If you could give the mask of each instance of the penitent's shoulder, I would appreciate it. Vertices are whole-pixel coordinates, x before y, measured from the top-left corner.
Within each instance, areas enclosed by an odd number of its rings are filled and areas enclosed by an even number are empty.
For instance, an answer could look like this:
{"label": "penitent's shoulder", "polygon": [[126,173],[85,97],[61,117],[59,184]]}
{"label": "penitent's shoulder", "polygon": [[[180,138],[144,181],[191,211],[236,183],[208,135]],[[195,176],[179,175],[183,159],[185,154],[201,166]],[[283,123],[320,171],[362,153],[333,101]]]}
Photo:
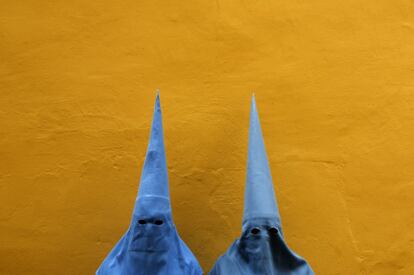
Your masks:
{"label": "penitent's shoulder", "polygon": [[184,262],[186,271],[185,270],[185,275],[202,275],[203,273],[198,261],[192,252],[186,244],[180,238],[180,249],[182,254],[182,258]]}
{"label": "penitent's shoulder", "polygon": [[209,275],[221,275],[236,274],[240,274],[239,267],[239,266],[235,260],[235,255],[237,252],[238,244],[238,240],[236,240],[229,248],[225,253],[218,258],[213,267],[209,273]]}

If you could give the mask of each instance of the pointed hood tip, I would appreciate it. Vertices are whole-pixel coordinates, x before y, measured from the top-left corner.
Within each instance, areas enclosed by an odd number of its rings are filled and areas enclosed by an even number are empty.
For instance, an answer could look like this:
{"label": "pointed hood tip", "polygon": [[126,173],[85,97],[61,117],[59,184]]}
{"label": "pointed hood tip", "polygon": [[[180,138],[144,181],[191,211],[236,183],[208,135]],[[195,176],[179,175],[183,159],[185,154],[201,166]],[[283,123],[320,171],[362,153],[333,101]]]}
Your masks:
{"label": "pointed hood tip", "polygon": [[156,112],[158,112],[156,111],[161,112],[160,94],[160,92],[158,88],[156,91],[155,107],[154,111]]}
{"label": "pointed hood tip", "polygon": [[276,197],[274,191],[272,178],[268,161],[264,142],[254,96],[252,96],[252,101],[250,117],[247,170],[244,212],[243,221],[254,218],[268,218],[272,217],[280,220]]}
{"label": "pointed hood tip", "polygon": [[158,93],[156,98],[149,142],[143,168],[142,171],[138,194],[138,198],[148,197],[159,198],[163,197],[169,201],[168,173],[167,169],[163,130],[162,117],[159,95]]}
{"label": "pointed hood tip", "polygon": [[256,99],[254,91],[252,94],[251,101],[251,108],[252,112],[254,110],[256,113]]}

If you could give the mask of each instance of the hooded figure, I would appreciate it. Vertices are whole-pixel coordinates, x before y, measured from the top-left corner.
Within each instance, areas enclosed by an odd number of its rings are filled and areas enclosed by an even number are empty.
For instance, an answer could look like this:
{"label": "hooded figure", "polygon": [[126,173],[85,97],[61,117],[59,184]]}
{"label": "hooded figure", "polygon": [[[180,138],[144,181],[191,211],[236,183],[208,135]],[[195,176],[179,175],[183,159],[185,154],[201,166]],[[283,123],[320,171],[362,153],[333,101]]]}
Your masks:
{"label": "hooded figure", "polygon": [[242,234],[241,238],[235,241],[224,255],[220,257],[210,273],[210,275],[228,275],[232,274],[277,275],[283,274],[306,275],[314,274],[311,268],[305,260],[290,250],[285,242],[282,231],[280,217],[277,203],[273,188],[272,179],[266,153],[254,97],[253,95],[252,101],[250,118],[249,141],[246,185],[244,211],[242,226]]}
{"label": "hooded figure", "polygon": [[128,230],[102,263],[95,274],[100,275],[201,275],[202,271],[196,259],[190,250],[180,238],[173,222],[170,201],[166,161],[159,94],[157,94],[150,138],[138,193],[131,222]]}

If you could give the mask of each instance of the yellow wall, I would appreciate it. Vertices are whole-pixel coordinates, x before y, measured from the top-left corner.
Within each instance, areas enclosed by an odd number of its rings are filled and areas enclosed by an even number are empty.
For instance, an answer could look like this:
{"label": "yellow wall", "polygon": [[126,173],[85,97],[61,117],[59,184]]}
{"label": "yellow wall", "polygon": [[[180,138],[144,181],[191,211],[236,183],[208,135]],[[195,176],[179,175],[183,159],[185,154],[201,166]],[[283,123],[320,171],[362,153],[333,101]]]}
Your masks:
{"label": "yellow wall", "polygon": [[240,233],[247,147],[248,116],[251,92],[255,92],[287,240],[291,247],[310,262],[317,274],[414,274],[414,53],[414,2],[406,0],[331,1],[327,0],[259,1],[159,1],[155,0],[113,1],[14,1],[0,0],[0,274],[92,274],[128,226],[147,144],[156,87],[161,89],[168,162],[175,221],[181,235],[197,256],[206,272]]}

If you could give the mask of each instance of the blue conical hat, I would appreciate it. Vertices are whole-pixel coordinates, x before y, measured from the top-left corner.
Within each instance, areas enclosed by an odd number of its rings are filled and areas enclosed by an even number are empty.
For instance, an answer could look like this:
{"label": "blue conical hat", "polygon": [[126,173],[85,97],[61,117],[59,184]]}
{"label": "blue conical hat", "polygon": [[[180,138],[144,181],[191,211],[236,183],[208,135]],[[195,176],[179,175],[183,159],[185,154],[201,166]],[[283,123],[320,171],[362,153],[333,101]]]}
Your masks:
{"label": "blue conical hat", "polygon": [[165,150],[164,146],[162,121],[159,95],[157,94],[149,144],[142,172],[137,199],[135,203],[133,215],[128,230],[105,259],[97,271],[97,275],[120,274],[135,274],[139,275],[158,274],[202,275],[202,270],[193,254],[179,236],[174,224],[171,211]]}
{"label": "blue conical hat", "polygon": [[157,93],[153,117],[151,133],[145,161],[141,176],[137,201],[137,202],[143,199],[165,201],[162,203],[164,210],[166,206],[170,207],[170,201],[167,166],[163,134],[162,118],[159,93]]}
{"label": "blue conical hat", "polygon": [[248,220],[258,218],[273,218],[280,222],[280,217],[277,203],[273,187],[273,183],[268,161],[264,143],[259,119],[256,107],[255,99],[253,94],[251,106],[250,120],[249,137],[248,152],[247,173],[244,209],[243,223]]}

